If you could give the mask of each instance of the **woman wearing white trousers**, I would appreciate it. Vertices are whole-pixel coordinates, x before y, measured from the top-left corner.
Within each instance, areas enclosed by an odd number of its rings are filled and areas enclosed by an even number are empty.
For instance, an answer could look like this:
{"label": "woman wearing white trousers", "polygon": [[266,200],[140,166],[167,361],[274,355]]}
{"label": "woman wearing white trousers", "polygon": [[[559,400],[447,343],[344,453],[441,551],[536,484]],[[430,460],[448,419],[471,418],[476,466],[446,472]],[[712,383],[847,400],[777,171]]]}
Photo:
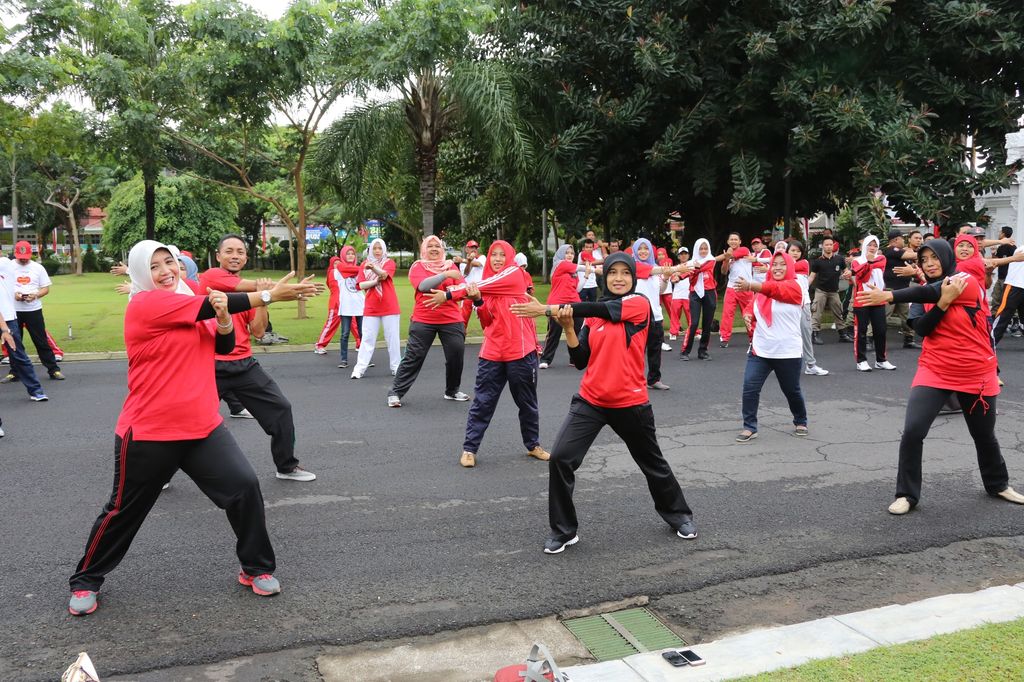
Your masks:
{"label": "woman wearing white trousers", "polygon": [[399,334],[400,320],[400,310],[393,280],[396,269],[394,261],[388,258],[386,245],[383,240],[378,238],[371,242],[366,259],[357,278],[357,285],[365,294],[362,328],[362,337],[358,352],[357,363],[351,376],[352,379],[360,379],[371,364],[373,354],[379,330],[383,329],[384,337],[387,344],[391,374],[395,375],[401,360],[400,338]]}

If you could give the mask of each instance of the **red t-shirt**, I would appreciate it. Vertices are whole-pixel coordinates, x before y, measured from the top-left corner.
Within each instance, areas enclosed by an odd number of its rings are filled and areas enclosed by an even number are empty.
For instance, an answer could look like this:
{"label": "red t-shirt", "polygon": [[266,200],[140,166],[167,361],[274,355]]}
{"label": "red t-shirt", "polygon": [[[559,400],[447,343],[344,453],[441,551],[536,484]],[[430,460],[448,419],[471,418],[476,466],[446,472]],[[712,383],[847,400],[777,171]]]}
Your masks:
{"label": "red t-shirt", "polygon": [[577,289],[578,282],[577,265],[573,262],[564,260],[555,266],[551,276],[551,286],[547,301],[548,305],[579,302],[581,298]]}
{"label": "red t-shirt", "polygon": [[[984,306],[985,292],[974,277],[968,277],[968,284],[964,291],[949,307],[940,322],[930,334],[924,338],[918,362],[918,368],[913,380],[912,386],[924,386],[990,396],[999,394],[996,353],[993,349],[990,334],[991,330]],[[932,309],[930,303],[925,309]]]}
{"label": "red t-shirt", "polygon": [[[645,374],[646,345],[649,329],[651,308],[647,298],[640,294],[631,294],[621,299],[621,321],[615,322],[599,318],[586,318],[585,325],[589,328],[588,339],[590,350],[590,359],[580,386],[580,396],[588,402],[601,407],[616,408],[629,407],[646,403],[648,396]],[[630,337],[627,344],[627,323],[645,326]]]}
{"label": "red t-shirt", "polygon": [[[363,290],[365,295],[364,308],[364,316],[373,316],[378,317],[401,314],[393,280],[396,269],[394,260],[388,259],[384,264],[382,269],[390,275],[380,285],[382,290],[379,294],[375,288]],[[367,281],[367,271],[366,267],[361,267],[356,283]]]}
{"label": "red t-shirt", "polygon": [[[422,281],[435,275],[418,261],[411,266],[408,274],[410,282],[413,286],[415,303],[411,321],[429,324],[444,324],[455,323],[464,324],[460,302],[454,301],[447,301],[436,309],[432,309],[426,305],[432,294],[420,292],[418,288]],[[463,281],[461,274],[457,280],[445,279],[437,288],[441,289]],[[459,267],[454,264],[449,269],[461,273]],[[464,301],[461,305],[471,305],[471,301]]]}
{"label": "red t-shirt", "polygon": [[[225,355],[216,354],[216,360],[227,361],[238,360],[252,356],[249,327],[256,314],[254,309],[232,315],[236,342],[231,354]],[[219,267],[210,269],[200,274],[200,286],[204,292],[208,288],[218,291],[231,293],[236,291],[236,287],[242,278],[238,275]]]}
{"label": "red t-shirt", "polygon": [[116,426],[116,434],[124,438],[130,428],[135,440],[170,441],[201,439],[209,435],[223,421],[218,412],[219,398],[215,378],[214,355],[216,324],[212,319],[197,323],[196,318],[205,298],[158,290],[141,292],[133,296],[126,309],[124,335],[128,358],[128,393]]}

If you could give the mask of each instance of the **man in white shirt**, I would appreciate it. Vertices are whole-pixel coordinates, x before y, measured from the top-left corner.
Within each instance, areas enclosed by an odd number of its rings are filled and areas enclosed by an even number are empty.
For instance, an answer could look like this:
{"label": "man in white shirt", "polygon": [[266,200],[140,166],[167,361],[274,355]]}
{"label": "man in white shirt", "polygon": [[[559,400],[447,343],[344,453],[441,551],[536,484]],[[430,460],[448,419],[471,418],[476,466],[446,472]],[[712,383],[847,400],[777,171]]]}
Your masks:
{"label": "man in white shirt", "polygon": [[[597,248],[596,242],[587,236],[583,241],[578,260],[579,270],[583,272],[588,263],[592,269],[590,274],[586,276],[580,294],[581,302],[595,302],[598,298],[598,277],[596,273],[599,266],[603,263],[604,257],[603,252]],[[588,231],[588,235],[594,234],[592,231]]]}
{"label": "man in white shirt", "polygon": [[[485,256],[480,254],[478,241],[470,239],[466,244],[465,249],[465,260],[461,259],[454,261],[462,267],[463,275],[466,283],[470,284],[478,282],[483,279],[483,270],[485,263]],[[464,323],[468,327],[472,312],[473,306],[464,301],[462,310]]]}
{"label": "man in white shirt", "polygon": [[48,399],[39,382],[32,364],[25,351],[20,331],[17,313],[15,309],[14,264],[10,259],[0,256],[0,340],[7,348],[10,358],[11,375],[22,382],[33,401],[44,401]]}
{"label": "man in white shirt", "polygon": [[990,267],[997,267],[1008,265],[1003,293],[1000,306],[994,313],[992,336],[994,345],[998,346],[1015,312],[1020,312],[1024,316],[1024,245],[1016,248],[1014,254],[1008,257],[989,259],[985,263]]}
{"label": "man in white shirt", "polygon": [[[65,380],[54,354],[48,342],[41,301],[49,292],[52,283],[44,267],[39,263],[32,260],[32,247],[27,241],[19,241],[15,246],[15,261],[10,267],[13,277],[15,304],[19,326],[27,328],[41,362],[47,367],[50,378],[54,380]],[[13,372],[6,377],[7,382],[14,379]]]}

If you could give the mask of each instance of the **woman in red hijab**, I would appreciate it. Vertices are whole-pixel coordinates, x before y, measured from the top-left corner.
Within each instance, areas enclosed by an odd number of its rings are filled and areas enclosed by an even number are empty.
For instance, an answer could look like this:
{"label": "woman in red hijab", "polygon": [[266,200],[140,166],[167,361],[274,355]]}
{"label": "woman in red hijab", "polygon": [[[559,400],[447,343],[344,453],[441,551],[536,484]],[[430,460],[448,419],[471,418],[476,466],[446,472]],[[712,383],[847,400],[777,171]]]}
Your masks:
{"label": "woman in red hijab", "polygon": [[736,438],[736,442],[748,442],[757,437],[758,429],[757,415],[761,390],[769,374],[774,372],[792,413],[796,436],[806,436],[808,432],[806,407],[800,386],[803,352],[801,325],[803,317],[802,302],[803,292],[796,278],[795,262],[788,253],[781,251],[773,256],[766,281],[761,283],[740,278],[734,286],[740,291],[756,292],[751,315],[744,315],[745,322],[753,326],[752,341],[745,370],[742,403],[743,429]]}

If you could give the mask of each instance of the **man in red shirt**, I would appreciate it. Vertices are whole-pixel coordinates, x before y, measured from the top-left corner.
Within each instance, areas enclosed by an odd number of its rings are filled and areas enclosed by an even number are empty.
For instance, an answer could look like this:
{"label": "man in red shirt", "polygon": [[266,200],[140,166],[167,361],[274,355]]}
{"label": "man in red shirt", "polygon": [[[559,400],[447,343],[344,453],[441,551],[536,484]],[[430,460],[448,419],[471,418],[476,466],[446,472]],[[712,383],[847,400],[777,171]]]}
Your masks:
{"label": "man in red shirt", "polygon": [[[295,429],[291,405],[274,381],[265,372],[252,355],[250,333],[258,338],[264,335],[268,318],[265,306],[233,315],[236,339],[235,348],[227,355],[216,354],[216,378],[218,391],[222,396],[229,392],[251,413],[271,439],[271,451],[277,470],[276,477],[283,480],[314,481],[316,475],[302,468],[294,453]],[[200,287],[226,292],[260,291],[266,303],[273,280],[243,280],[239,274],[247,262],[247,251],[243,239],[237,235],[227,235],[219,241],[216,257],[220,267],[208,269],[200,277]]]}

